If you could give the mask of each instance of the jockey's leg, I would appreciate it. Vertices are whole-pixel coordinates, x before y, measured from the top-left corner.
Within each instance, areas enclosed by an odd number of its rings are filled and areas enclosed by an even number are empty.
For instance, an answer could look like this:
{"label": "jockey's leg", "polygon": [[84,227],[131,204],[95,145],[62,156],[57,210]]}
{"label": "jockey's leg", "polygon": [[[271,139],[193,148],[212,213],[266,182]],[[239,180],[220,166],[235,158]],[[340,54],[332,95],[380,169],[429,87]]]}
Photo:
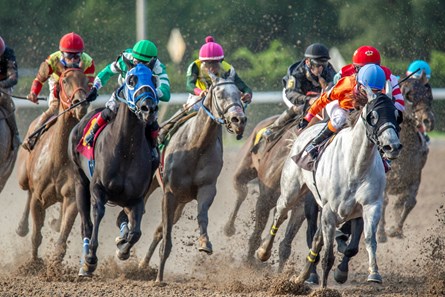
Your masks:
{"label": "jockey's leg", "polygon": [[309,154],[310,154],[313,159],[317,158],[319,153],[319,145],[336,133],[336,130],[332,125],[330,120],[328,123],[313,140],[306,148],[305,151]]}
{"label": "jockey's leg", "polygon": [[108,100],[106,104],[106,108],[101,112],[92,128],[89,132],[85,137],[85,141],[88,145],[92,146],[95,135],[99,129],[107,123],[111,122],[115,117],[117,113],[118,106],[115,93],[113,93],[109,100]]}
{"label": "jockey's leg", "polygon": [[263,133],[263,137],[267,140],[268,140],[275,130],[282,127],[297,116],[302,115],[303,107],[304,106],[296,106],[294,105],[288,109],[283,112]]}
{"label": "jockey's leg", "polygon": [[30,135],[28,137],[23,143],[22,145],[26,150],[31,151],[34,147],[36,142],[40,135],[32,135],[39,129],[45,125],[47,130],[48,129],[50,125],[54,123],[54,121],[53,121],[49,123],[48,122],[51,117],[55,115],[58,110],[59,106],[59,98],[50,95],[48,101],[49,99],[49,108],[45,111],[42,114],[39,118],[35,126],[34,132]]}
{"label": "jockey's leg", "polygon": [[180,109],[165,123],[163,125],[161,129],[160,127],[158,138],[160,143],[162,143],[165,141],[166,137],[169,132],[182,118],[188,114],[188,112],[182,109]]}
{"label": "jockey's leg", "polygon": [[7,115],[5,119],[9,126],[13,135],[12,136],[12,149],[15,150],[21,143],[20,137],[16,121],[15,112],[15,108],[14,104],[12,100],[8,100],[10,101],[5,103],[7,104],[2,104],[2,105],[7,111]]}
{"label": "jockey's leg", "polygon": [[107,123],[107,120],[105,120],[103,115],[102,114],[106,109],[105,110],[101,112],[101,113],[96,119],[96,121],[93,126],[89,131],[88,135],[85,136],[85,143],[90,146],[93,144],[93,141],[98,130]]}

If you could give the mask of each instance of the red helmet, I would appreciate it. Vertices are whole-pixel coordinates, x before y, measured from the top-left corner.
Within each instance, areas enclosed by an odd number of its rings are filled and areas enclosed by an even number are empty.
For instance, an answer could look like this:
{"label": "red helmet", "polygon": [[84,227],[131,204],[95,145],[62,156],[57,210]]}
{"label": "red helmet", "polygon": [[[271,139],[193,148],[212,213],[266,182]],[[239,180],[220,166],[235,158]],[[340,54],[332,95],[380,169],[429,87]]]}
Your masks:
{"label": "red helmet", "polygon": [[367,64],[375,64],[380,65],[381,59],[379,51],[375,48],[371,46],[360,46],[354,53],[352,58],[353,64],[359,66],[363,66]]}
{"label": "red helmet", "polygon": [[3,55],[3,54],[5,50],[5,45],[4,41],[0,36],[0,56]]}
{"label": "red helmet", "polygon": [[73,32],[65,35],[60,39],[59,47],[60,51],[65,52],[76,53],[83,52],[84,48],[84,43],[82,38],[77,34]]}

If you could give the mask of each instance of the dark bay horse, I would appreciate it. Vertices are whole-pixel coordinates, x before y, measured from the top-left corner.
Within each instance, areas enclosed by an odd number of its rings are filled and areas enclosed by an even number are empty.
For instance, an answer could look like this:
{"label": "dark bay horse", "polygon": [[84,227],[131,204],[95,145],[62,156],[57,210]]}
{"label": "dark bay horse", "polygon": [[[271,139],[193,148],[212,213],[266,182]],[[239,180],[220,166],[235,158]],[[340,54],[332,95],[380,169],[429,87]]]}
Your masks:
{"label": "dark bay horse", "polygon": [[[378,237],[380,242],[386,242],[387,236],[403,238],[403,226],[407,217],[416,204],[416,198],[420,186],[422,170],[426,162],[429,151],[428,145],[422,132],[433,130],[435,120],[432,108],[432,102],[433,100],[431,88],[426,79],[425,73],[423,73],[420,79],[410,78],[401,84],[401,88],[405,101],[405,105],[404,120],[401,126],[400,138],[404,147],[398,159],[391,163],[391,169],[387,174],[387,183],[383,215],[379,227]],[[390,194],[396,199],[394,207],[395,225],[387,230],[385,230],[386,219],[385,218],[385,212],[389,199]]]}
{"label": "dark bay horse", "polygon": [[309,141],[323,128],[325,124],[316,124],[304,130],[295,141],[288,157],[285,162],[281,178],[281,193],[276,206],[276,211],[272,226],[261,246],[257,251],[257,255],[260,260],[265,261],[270,257],[274,239],[280,226],[287,217],[287,212],[297,205],[302,205],[307,191],[311,191],[321,208],[320,220],[321,224],[316,233],[305,267],[295,281],[301,283],[306,280],[324,243],[326,251],[322,260],[323,272],[321,285],[324,289],[327,285],[327,279],[334,262],[333,244],[336,230],[336,226],[350,219],[363,216],[364,220],[365,241],[369,259],[369,272],[368,281],[375,282],[382,282],[377,266],[376,251],[377,247],[376,232],[383,205],[385,184],[386,179],[379,149],[389,160],[397,157],[402,147],[399,140],[398,133],[400,119],[391,100],[386,95],[380,95],[375,99],[371,97],[369,101],[360,112],[360,116],[354,125],[339,131],[318,161],[316,172],[307,171],[296,165],[292,157],[300,155]]}
{"label": "dark bay horse", "polygon": [[[128,218],[128,231],[117,243],[117,257],[123,261],[129,258],[131,249],[141,236],[141,221],[144,211],[144,200],[152,180],[153,172],[150,140],[146,136],[146,127],[154,121],[158,107],[158,100],[152,78],[152,71],[143,64],[139,64],[127,73],[125,84],[115,92],[116,96],[121,102],[114,120],[106,126],[97,137],[94,147],[94,163],[78,151],[77,146],[83,139],[84,130],[90,120],[98,111],[93,111],[87,115],[73,129],[70,137],[69,152],[73,166],[77,204],[81,218],[81,230],[83,241],[83,246],[79,276],[90,276],[96,270],[98,259],[96,254],[99,243],[99,225],[105,213],[105,204],[111,203],[122,207]],[[91,211],[94,217],[91,221]]]}
{"label": "dark bay horse", "polygon": [[13,132],[9,126],[8,121],[15,120],[13,115],[15,108],[14,104],[10,96],[5,92],[0,90],[0,106],[7,104],[11,106],[8,108],[0,107],[0,139],[3,141],[0,141],[0,194],[3,189],[13,170],[16,160],[18,151],[18,147],[14,149],[13,146]]}
{"label": "dark bay horse", "polygon": [[149,266],[149,262],[157,246],[162,240],[162,244],[159,250],[160,256],[160,264],[156,280],[156,284],[163,284],[164,267],[172,248],[172,227],[179,219],[186,204],[193,200],[198,200],[198,213],[197,217],[199,228],[198,250],[212,255],[213,249],[207,232],[208,220],[208,211],[216,195],[216,184],[223,165],[222,126],[226,126],[229,132],[239,135],[243,134],[246,122],[246,118],[241,100],[241,94],[234,82],[234,72],[232,71],[228,78],[220,78],[212,77],[213,82],[203,103],[197,114],[182,125],[172,137],[165,150],[165,165],[162,178],[164,191],[162,207],[162,222],[157,228],[146,256],[140,264],[141,269]]}
{"label": "dark bay horse", "polygon": [[[88,103],[79,104],[84,101],[88,88],[88,80],[81,69],[71,68],[65,70],[61,68],[62,73],[59,80],[60,95],[59,117],[55,123],[41,136],[34,149],[30,152],[22,148],[19,150],[18,161],[18,178],[20,187],[28,192],[28,197],[26,207],[16,232],[21,236],[25,236],[28,232],[28,216],[30,210],[33,221],[32,248],[32,260],[38,260],[38,249],[42,241],[42,235],[41,230],[44,224],[45,214],[46,209],[57,202],[61,202],[62,221],[60,235],[56,243],[55,261],[62,261],[66,251],[66,243],[77,214],[74,186],[74,171],[68,158],[68,140],[70,131],[87,112]],[[28,134],[34,132],[37,118],[31,124],[28,130]],[[58,67],[63,67],[60,63]]]}

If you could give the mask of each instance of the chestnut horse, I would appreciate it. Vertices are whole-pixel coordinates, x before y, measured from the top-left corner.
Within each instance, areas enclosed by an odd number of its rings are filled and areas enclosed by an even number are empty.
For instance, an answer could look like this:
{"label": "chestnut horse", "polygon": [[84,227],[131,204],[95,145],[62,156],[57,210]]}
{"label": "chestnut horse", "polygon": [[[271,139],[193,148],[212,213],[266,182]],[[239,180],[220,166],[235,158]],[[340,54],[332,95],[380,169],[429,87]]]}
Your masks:
{"label": "chestnut horse", "polygon": [[[44,224],[45,214],[46,209],[57,202],[61,202],[62,221],[60,234],[56,244],[56,249],[53,260],[61,262],[66,252],[67,240],[77,215],[77,209],[75,197],[74,178],[74,171],[68,158],[68,138],[71,130],[87,112],[88,103],[83,103],[88,91],[88,80],[81,69],[75,68],[64,69],[61,63],[59,65],[61,73],[59,81],[60,95],[59,116],[56,122],[41,135],[33,150],[30,152],[20,147],[18,158],[18,178],[20,187],[28,192],[28,199],[23,215],[16,232],[21,236],[25,236],[28,232],[28,216],[30,210],[33,221],[32,248],[32,261],[38,260],[38,249],[42,241],[42,235],[41,230]],[[34,119],[28,130],[27,136],[35,130],[35,125],[38,119]]]}

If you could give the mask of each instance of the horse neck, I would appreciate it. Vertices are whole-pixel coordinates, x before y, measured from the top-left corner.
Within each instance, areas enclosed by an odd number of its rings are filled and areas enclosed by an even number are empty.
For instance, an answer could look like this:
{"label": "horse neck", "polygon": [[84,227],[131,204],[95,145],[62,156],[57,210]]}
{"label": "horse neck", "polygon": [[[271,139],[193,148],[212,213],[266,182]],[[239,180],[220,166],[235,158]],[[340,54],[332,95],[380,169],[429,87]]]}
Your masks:
{"label": "horse neck", "polygon": [[375,145],[368,139],[365,125],[364,120],[360,117],[357,123],[353,126],[351,131],[352,135],[347,135],[346,138],[351,140],[346,150],[342,152],[347,156],[346,160],[350,163],[348,168],[353,168],[354,173],[357,175],[361,175],[362,172],[369,170],[369,169],[374,161],[374,157],[378,152]]}
{"label": "horse neck", "polygon": [[145,124],[140,121],[136,116],[125,104],[121,104],[118,109],[118,111],[115,119],[110,125],[110,129],[111,133],[117,137],[109,137],[109,140],[114,139],[115,145],[121,145],[130,150],[131,146],[140,147],[142,142],[145,140]]}
{"label": "horse neck", "polygon": [[[73,116],[69,111],[58,118],[52,127],[53,131],[51,135],[50,134],[51,140],[51,144],[49,148],[56,151],[52,154],[52,157],[56,162],[68,159],[68,155],[63,152],[67,152],[68,148],[68,142],[69,136],[71,131],[74,127],[79,121],[78,119]],[[59,109],[59,114],[64,111],[61,106]]]}
{"label": "horse neck", "polygon": [[210,118],[210,116],[205,112],[203,108],[201,108],[195,118],[195,125],[190,127],[191,131],[191,139],[188,143],[194,147],[201,147],[201,148],[214,143],[222,132],[221,125],[220,125]]}

